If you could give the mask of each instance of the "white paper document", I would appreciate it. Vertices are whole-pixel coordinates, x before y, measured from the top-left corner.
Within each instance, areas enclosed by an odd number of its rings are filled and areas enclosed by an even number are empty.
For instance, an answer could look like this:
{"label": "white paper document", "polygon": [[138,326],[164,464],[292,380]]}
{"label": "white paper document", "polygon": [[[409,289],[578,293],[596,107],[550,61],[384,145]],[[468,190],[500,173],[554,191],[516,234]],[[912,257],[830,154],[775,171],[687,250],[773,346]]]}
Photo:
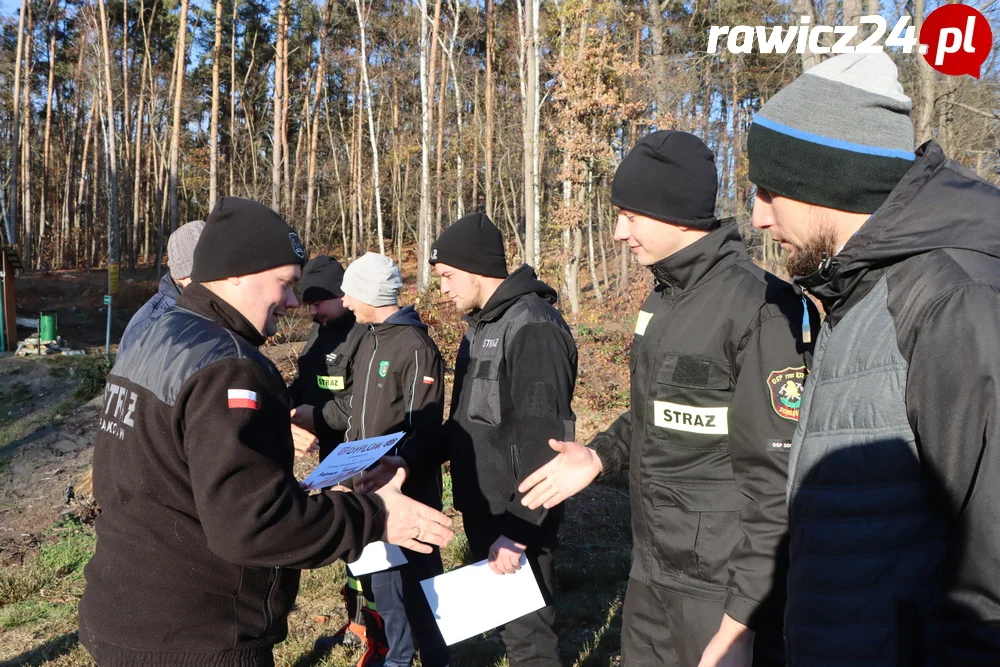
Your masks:
{"label": "white paper document", "polygon": [[300,484],[306,491],[332,487],[364,471],[384,455],[404,437],[404,432],[398,432],[393,434],[340,444]]}
{"label": "white paper document", "polygon": [[500,575],[493,572],[484,560],[420,582],[446,644],[451,645],[517,619],[546,605],[527,559],[522,555],[522,567],[514,574]]}
{"label": "white paper document", "polygon": [[358,560],[347,565],[352,575],[356,577],[381,571],[408,563],[406,556],[398,546],[379,541],[366,546]]}

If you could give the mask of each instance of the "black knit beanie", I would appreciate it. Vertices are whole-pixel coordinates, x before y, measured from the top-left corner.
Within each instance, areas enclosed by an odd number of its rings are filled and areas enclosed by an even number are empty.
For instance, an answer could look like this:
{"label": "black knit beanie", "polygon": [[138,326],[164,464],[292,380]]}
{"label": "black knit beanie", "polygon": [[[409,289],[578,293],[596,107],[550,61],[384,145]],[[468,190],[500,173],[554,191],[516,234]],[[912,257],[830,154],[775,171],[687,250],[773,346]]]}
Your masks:
{"label": "black knit beanie", "polygon": [[299,285],[303,303],[313,303],[343,297],[342,283],[344,275],[344,268],[338,261],[329,256],[321,255],[310,260],[305,266]]}
{"label": "black knit beanie", "polygon": [[458,220],[444,230],[432,246],[430,264],[434,265],[440,262],[467,272],[486,277],[504,278],[508,277],[503,239],[501,232],[485,213],[474,213]]}
{"label": "black knit beanie", "polygon": [[280,266],[305,263],[306,253],[296,232],[273,210],[255,201],[237,197],[221,197],[207,219],[195,250],[191,278],[195,282],[209,282],[236,276],[255,274]]}
{"label": "black knit beanie", "polygon": [[619,165],[612,182],[611,199],[612,204],[626,210],[668,223],[707,230],[715,229],[720,224],[715,215],[717,187],[717,172],[713,154],[699,138],[685,131],[661,130],[643,137]]}

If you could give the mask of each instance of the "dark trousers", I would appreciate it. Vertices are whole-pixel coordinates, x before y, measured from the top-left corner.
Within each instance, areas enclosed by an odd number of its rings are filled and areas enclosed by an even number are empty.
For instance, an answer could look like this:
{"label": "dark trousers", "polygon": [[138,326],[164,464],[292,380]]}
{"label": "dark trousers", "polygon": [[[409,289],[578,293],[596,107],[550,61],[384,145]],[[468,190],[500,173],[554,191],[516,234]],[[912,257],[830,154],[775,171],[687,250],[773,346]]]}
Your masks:
{"label": "dark trousers", "polygon": [[436,548],[432,554],[422,554],[405,550],[408,563],[398,568],[371,574],[371,587],[376,609],[383,619],[389,651],[384,662],[385,667],[410,667],[419,647],[421,663],[424,667],[447,667],[450,660],[450,652],[441,635],[434,617],[424,596],[420,581],[442,574],[443,568],[439,552]]}
{"label": "dark trousers", "polygon": [[[697,667],[705,648],[718,630],[724,613],[722,600],[698,599],[656,586],[650,586],[630,578],[624,604],[623,619],[621,667]],[[770,633],[757,633],[754,646],[754,667],[784,667],[784,658],[780,632]]]}
{"label": "dark trousers", "polygon": [[[530,545],[526,555],[542,594],[548,606],[510,622],[501,628],[501,636],[504,642],[510,667],[563,667],[559,656],[558,639],[556,631],[556,608],[554,604],[555,582],[555,566],[554,553],[557,542],[558,521],[552,521],[545,526],[545,533],[537,545]],[[474,562],[488,558],[490,547],[503,532],[503,517],[463,514],[464,525]]]}

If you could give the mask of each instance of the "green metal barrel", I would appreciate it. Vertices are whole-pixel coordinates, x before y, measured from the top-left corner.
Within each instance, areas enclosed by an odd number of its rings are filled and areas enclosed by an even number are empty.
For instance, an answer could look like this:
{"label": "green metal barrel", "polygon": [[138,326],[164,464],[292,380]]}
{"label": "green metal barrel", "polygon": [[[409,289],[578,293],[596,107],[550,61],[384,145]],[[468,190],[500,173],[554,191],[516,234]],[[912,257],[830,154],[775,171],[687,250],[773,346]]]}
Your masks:
{"label": "green metal barrel", "polygon": [[57,328],[56,315],[53,313],[42,313],[40,316],[39,330],[40,328],[40,339],[43,341],[55,341],[57,336]]}

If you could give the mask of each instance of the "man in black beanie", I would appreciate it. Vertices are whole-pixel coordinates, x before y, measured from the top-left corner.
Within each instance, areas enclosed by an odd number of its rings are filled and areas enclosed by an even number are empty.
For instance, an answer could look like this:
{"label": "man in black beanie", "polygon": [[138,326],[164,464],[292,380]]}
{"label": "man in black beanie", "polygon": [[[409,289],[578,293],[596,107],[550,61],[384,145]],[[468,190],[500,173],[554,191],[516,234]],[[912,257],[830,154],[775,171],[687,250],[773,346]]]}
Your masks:
{"label": "man in black beanie", "polygon": [[650,268],[657,283],[638,314],[631,352],[631,408],[586,447],[572,442],[550,442],[559,455],[520,484],[527,507],[555,507],[602,474],[629,472],[634,561],[623,611],[622,667],[783,666],[782,619],[786,525],[785,486],[789,444],[797,422],[817,312],[786,283],[751,263],[735,222],[721,222],[715,218],[716,167],[711,152],[697,137],[683,132],[659,131],[642,138],[617,169],[610,198],[619,211],[615,239],[627,242],[639,263]]}
{"label": "man in black beanie", "polygon": [[355,560],[367,544],[381,539],[425,553],[449,541],[448,517],[401,494],[402,475],[373,495],[337,491],[307,496],[294,476],[288,393],[276,366],[257,349],[275,332],[281,314],[299,305],[294,290],[306,256],[296,233],[273,211],[256,202],[229,197],[220,199],[207,221],[194,255],[193,284],[186,288],[175,307],[156,320],[136,344],[119,356],[109,376],[94,452],[94,493],[102,511],[97,520],[97,551],[85,570],[87,586],[80,604],[80,639],[101,667],[157,665],[240,667],[273,667],[272,646],[287,637],[287,618],[297,594],[300,569],[321,567],[338,559]]}
{"label": "man in black beanie", "polygon": [[[306,264],[299,286],[302,301],[308,308],[314,324],[298,361],[298,376],[289,387],[293,406],[306,405],[321,407],[340,394],[349,395],[352,384],[351,366],[360,335],[351,337],[356,321],[352,312],[344,306],[341,285],[345,270],[337,260],[328,256],[317,256]],[[345,438],[342,431],[324,432],[319,442],[320,460],[324,458]]]}
{"label": "man in black beanie", "polygon": [[450,459],[455,507],[460,510],[474,560],[486,559],[498,575],[515,573],[525,562],[529,563],[548,606],[505,625],[501,632],[511,667],[558,667],[561,663],[556,630],[554,555],[563,510],[528,509],[520,503],[515,481],[555,456],[546,444],[550,438],[572,439],[576,420],[571,405],[577,370],[577,349],[568,327],[554,305],[558,297],[554,289],[538,280],[533,269],[525,264],[508,276],[502,234],[487,216],[478,212],[454,222],[433,244],[430,261],[441,281],[441,293],[453,301],[469,325],[458,352],[450,413],[439,448],[403,448],[401,456],[388,459],[358,487],[365,490],[380,487],[399,465],[411,470],[434,470]]}

